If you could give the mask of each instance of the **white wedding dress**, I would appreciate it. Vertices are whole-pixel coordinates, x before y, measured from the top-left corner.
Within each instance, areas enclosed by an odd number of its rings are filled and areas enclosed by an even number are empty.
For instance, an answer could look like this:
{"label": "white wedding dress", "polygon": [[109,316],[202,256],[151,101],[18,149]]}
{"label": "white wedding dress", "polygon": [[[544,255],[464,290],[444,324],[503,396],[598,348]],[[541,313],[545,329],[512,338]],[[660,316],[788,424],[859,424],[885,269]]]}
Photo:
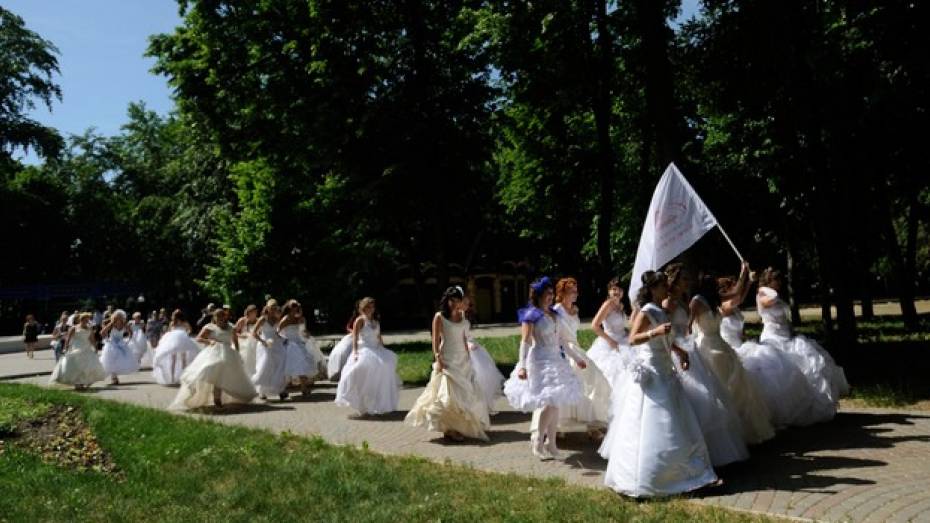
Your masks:
{"label": "white wedding dress", "polygon": [[722,339],[720,330],[722,317],[711,310],[707,301],[698,295],[694,300],[700,301],[708,310],[698,315],[694,324],[697,348],[705,363],[727,389],[742,423],[743,437],[748,444],[757,444],[772,438],[775,434],[768,407],[755,383],[743,367],[738,354]]}
{"label": "white wedding dress", "polygon": [[119,375],[133,373],[139,371],[139,362],[126,337],[126,329],[120,329],[112,328],[104,343],[104,346],[100,356],[100,360],[107,375]]}
{"label": "white wedding dress", "polygon": [[466,437],[488,441],[486,431],[491,427],[486,400],[478,384],[465,340],[465,333],[469,322],[464,318],[455,323],[439,314],[443,328],[440,349],[444,368],[440,372],[435,362],[429,382],[405,418],[405,423],[415,427],[423,427],[430,431],[443,433],[454,431]]}
{"label": "white wedding dress", "polygon": [[246,373],[240,356],[232,347],[232,338],[235,334],[231,325],[224,329],[210,322],[205,328],[211,331],[212,338],[206,348],[200,351],[197,356],[182,373],[180,379],[180,388],[170,408],[175,409],[190,409],[212,405],[214,387],[222,389],[222,401],[248,403],[258,394]]}
{"label": "white wedding dress", "polygon": [[338,382],[342,370],[352,352],[352,334],[348,333],[338,342],[335,345],[328,355],[327,368],[327,376],[330,381]]}
{"label": "white wedding dress", "polygon": [[467,345],[470,353],[470,361],[474,369],[477,381],[486,402],[489,414],[496,414],[495,404],[499,398],[503,397],[503,385],[506,379],[499,369],[493,358],[485,348],[474,340],[470,332],[470,322],[466,328]]}
{"label": "white wedding dress", "polygon": [[256,371],[251,377],[253,383],[260,394],[265,397],[282,395],[285,391],[287,384],[287,378],[285,370],[286,352],[283,339],[277,332],[274,326],[265,320],[259,329],[260,342],[256,338]]}
{"label": "white wedding dress", "polygon": [[627,324],[628,318],[622,310],[614,310],[607,315],[602,324],[605,334],[619,345],[618,349],[612,348],[608,341],[599,336],[595,340],[587,353],[587,357],[593,361],[611,386],[616,382],[622,381],[622,375],[630,361],[630,356]]}
{"label": "white wedding dress", "polygon": [[96,353],[94,345],[90,340],[92,330],[76,327],[70,341],[70,349],[57,361],[49,381],[50,384],[56,383],[68,385],[75,385],[88,386],[94,383],[105,379],[107,375]]}
{"label": "white wedding dress", "polygon": [[189,334],[185,325],[177,325],[161,337],[155,350],[155,355],[153,359],[152,374],[157,383],[163,385],[171,385],[179,383],[180,377],[187,365],[193,362],[200,350],[200,346],[196,342]]}
{"label": "white wedding dress", "polygon": [[358,336],[358,356],[350,355],[342,371],[335,399],[337,405],[351,407],[360,414],[386,414],[397,410],[401,383],[397,371],[397,355],[382,345],[380,341],[380,327],[378,322],[366,319]]}
{"label": "white wedding dress", "polygon": [[[625,390],[611,405],[612,414],[609,429],[598,452],[609,461],[604,476],[605,485],[622,494],[635,497],[668,496],[692,491],[717,481],[697,417],[686,398],[669,353],[671,339],[670,335],[653,337],[648,343],[633,347],[630,370],[623,377],[628,383],[622,384]],[[642,310],[653,328],[669,321],[665,312],[654,304],[647,304]]]}

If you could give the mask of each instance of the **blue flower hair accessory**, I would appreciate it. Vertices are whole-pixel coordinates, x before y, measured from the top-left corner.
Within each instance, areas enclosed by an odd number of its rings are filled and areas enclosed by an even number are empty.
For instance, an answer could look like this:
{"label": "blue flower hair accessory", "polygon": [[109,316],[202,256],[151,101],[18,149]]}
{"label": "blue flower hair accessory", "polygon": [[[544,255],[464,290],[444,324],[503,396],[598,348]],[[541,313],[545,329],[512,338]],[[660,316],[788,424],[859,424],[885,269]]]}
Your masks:
{"label": "blue flower hair accessory", "polygon": [[543,291],[547,287],[553,287],[553,284],[548,276],[543,276],[529,285],[535,292],[539,293]]}

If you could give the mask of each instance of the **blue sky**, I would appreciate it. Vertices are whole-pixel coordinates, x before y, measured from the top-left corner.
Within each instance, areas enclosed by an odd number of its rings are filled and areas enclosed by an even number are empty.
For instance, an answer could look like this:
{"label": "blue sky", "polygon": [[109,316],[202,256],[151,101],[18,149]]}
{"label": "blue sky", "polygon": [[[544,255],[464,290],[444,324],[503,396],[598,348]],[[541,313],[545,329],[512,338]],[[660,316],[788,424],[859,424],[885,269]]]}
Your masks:
{"label": "blue sky", "polygon": [[[3,0],[3,7],[24,18],[27,26],[58,47],[61,74],[55,79],[62,88],[63,100],[53,104],[51,113],[45,106],[38,106],[31,116],[42,123],[56,128],[65,135],[82,133],[91,126],[104,135],[115,135],[126,119],[126,107],[132,101],[144,101],[149,109],[165,115],[171,108],[170,90],[165,78],[149,73],[154,61],[143,56],[149,35],[168,32],[181,23],[176,0]],[[682,0],[682,18],[688,18],[698,10],[698,0]],[[39,160],[32,153],[24,159],[27,163],[35,163]]]}
{"label": "blue sky", "polygon": [[[94,126],[101,134],[116,134],[126,119],[126,109],[130,102],[143,100],[149,108],[160,113],[167,113],[171,108],[170,90],[164,77],[154,75],[149,72],[154,63],[153,59],[143,57],[149,35],[172,31],[181,21],[176,0],[2,0],[4,8],[22,17],[27,27],[53,43],[59,50],[60,75],[55,78],[62,90],[62,102],[54,102],[50,113],[44,105],[37,106],[30,116],[43,123],[56,128],[64,134],[79,134]],[[30,163],[38,161],[32,154],[24,160]]]}

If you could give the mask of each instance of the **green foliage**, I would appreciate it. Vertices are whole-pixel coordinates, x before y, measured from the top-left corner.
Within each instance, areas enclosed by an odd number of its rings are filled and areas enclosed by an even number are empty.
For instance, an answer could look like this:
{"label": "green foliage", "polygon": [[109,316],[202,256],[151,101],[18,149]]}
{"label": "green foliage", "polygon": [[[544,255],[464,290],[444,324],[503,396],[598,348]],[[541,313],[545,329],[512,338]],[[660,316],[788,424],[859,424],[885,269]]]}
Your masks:
{"label": "green foliage", "polygon": [[18,148],[34,148],[38,154],[44,157],[54,157],[62,145],[61,137],[54,129],[42,125],[25,115],[36,107],[35,97],[51,110],[52,100],[62,98],[59,86],[53,82],[52,76],[59,72],[57,58],[58,50],[54,45],[26,27],[23,19],[0,6],[0,175],[11,166],[11,153]]}

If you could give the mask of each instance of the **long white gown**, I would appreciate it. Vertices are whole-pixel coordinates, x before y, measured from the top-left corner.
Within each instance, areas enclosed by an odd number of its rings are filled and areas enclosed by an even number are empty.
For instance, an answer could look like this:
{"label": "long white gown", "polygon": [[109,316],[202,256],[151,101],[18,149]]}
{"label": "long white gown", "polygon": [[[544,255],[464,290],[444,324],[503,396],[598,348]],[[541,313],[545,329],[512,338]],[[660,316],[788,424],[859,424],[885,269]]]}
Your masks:
{"label": "long white gown", "polygon": [[136,356],[125,337],[126,333],[125,329],[120,329],[112,328],[104,343],[104,346],[100,356],[100,360],[107,375],[119,375],[133,373],[139,371],[139,362]]}
{"label": "long white gown", "polygon": [[239,336],[239,353],[246,371],[247,375],[252,376],[256,373],[257,367],[257,339],[251,334],[254,328],[255,322],[246,324],[243,331]]}
{"label": "long white gown", "polygon": [[[504,393],[513,408],[520,411],[529,412],[549,406],[565,407],[579,403],[585,399],[584,392],[580,381],[572,370],[560,345],[557,316],[551,318],[540,309],[532,308],[520,312],[521,322],[534,323],[532,340],[524,361],[519,362],[504,385]],[[518,378],[519,369],[525,366],[528,379]]]}
{"label": "long white gown", "polygon": [[350,407],[360,414],[386,414],[397,410],[399,399],[400,379],[397,373],[397,355],[382,345],[380,341],[380,327],[378,322],[366,319],[359,333],[358,340],[358,357],[350,356],[343,369],[337,389],[335,404]]}
{"label": "long white gown", "polygon": [[[584,432],[590,429],[606,429],[608,425],[611,393],[611,386],[592,359],[581,348],[577,338],[577,333],[580,326],[580,319],[566,310],[560,303],[554,307],[559,321],[559,334],[562,347],[570,347],[586,364],[586,369],[581,369],[573,359],[568,360],[570,365],[583,387],[585,399],[579,403],[559,409],[557,432]],[[531,422],[531,433],[537,433],[540,411],[535,410]],[[629,346],[621,346],[623,350],[630,350]]]}
{"label": "long white gown", "polygon": [[405,418],[405,423],[415,427],[423,427],[430,431],[443,433],[454,431],[466,437],[488,441],[486,432],[490,427],[490,422],[487,404],[476,378],[465,339],[465,334],[469,321],[464,318],[456,323],[440,315],[443,329],[440,348],[444,369],[440,372],[435,361],[429,382]]}
{"label": "long white gown", "polygon": [[775,290],[767,287],[759,287],[759,293],[775,299],[775,303],[769,307],[762,307],[757,298],[758,311],[763,321],[763,331],[759,341],[774,346],[792,356],[818,397],[818,403],[832,406],[835,413],[840,397],[849,393],[849,387],[843,368],[837,365],[828,352],[815,341],[801,335],[793,335],[791,327],[789,305],[783,301]]}
{"label": "long white gown", "polygon": [[160,337],[153,361],[152,374],[157,383],[163,385],[172,385],[178,383],[186,365],[193,362],[200,350],[200,346],[196,342],[189,334],[186,325],[177,325]]}
{"label": "long white gown", "polygon": [[338,342],[335,345],[328,355],[327,368],[327,376],[330,381],[338,382],[342,370],[352,352],[352,333],[346,335]]}
{"label": "long white gown", "polygon": [[140,367],[152,367],[154,355],[146,337],[143,323],[129,323],[131,335],[129,340],[129,344],[132,350],[139,362]]}
{"label": "long white gown", "polygon": [[210,322],[206,328],[212,332],[212,338],[207,347],[200,351],[194,360],[183,372],[180,379],[180,389],[169,409],[192,409],[213,404],[213,392],[215,387],[222,389],[222,401],[248,403],[258,394],[246,373],[240,356],[232,347],[232,338],[235,334],[231,325],[224,329]]}
{"label": "long white gown", "polygon": [[72,335],[68,352],[57,361],[49,381],[50,384],[56,383],[68,385],[77,385],[88,386],[98,381],[104,380],[107,375],[97,356],[94,344],[90,342],[91,330],[77,327]]}
{"label": "long white gown", "polygon": [[495,405],[498,399],[503,397],[503,385],[506,378],[497,367],[496,363],[487,350],[472,337],[469,323],[466,328],[467,347],[470,353],[470,361],[474,369],[477,381],[486,402],[488,411],[490,415],[496,414]]}
{"label": "long white gown", "polygon": [[723,339],[720,332],[721,315],[711,310],[707,301],[698,295],[694,300],[698,300],[708,309],[697,316],[694,324],[697,348],[706,364],[727,389],[742,423],[743,437],[748,444],[757,444],[772,438],[776,434],[771,423],[771,414],[755,383],[746,372],[737,354]]}
{"label": "long white gown", "polygon": [[722,319],[720,328],[723,339],[735,350],[748,374],[755,383],[770,412],[772,423],[776,428],[791,426],[804,426],[832,416],[833,408],[827,404],[825,410],[817,406],[813,391],[803,374],[790,355],[771,345],[759,343],[753,340],[743,342],[744,316],[737,310]]}
{"label": "long white gown", "polygon": [[607,341],[598,335],[587,353],[587,357],[595,363],[610,385],[623,380],[622,375],[629,364],[631,359],[628,339],[629,333],[627,327],[628,317],[622,309],[610,311],[601,325],[606,335],[619,344],[619,349],[613,349]]}
{"label": "long white gown", "polygon": [[287,384],[287,376],[285,371],[286,353],[283,339],[277,332],[274,326],[265,321],[259,330],[259,336],[264,343],[257,343],[256,373],[252,375],[252,381],[261,395],[266,397],[280,395],[285,391]]}
{"label": "long white gown", "polygon": [[[610,426],[599,451],[608,461],[604,477],[605,485],[622,494],[634,497],[650,497],[674,495],[698,489],[717,480],[697,417],[686,398],[669,353],[671,339],[670,335],[653,337],[649,342],[632,348],[633,356],[629,373],[625,374],[624,392],[613,402]],[[654,304],[648,304],[642,309],[653,328],[669,321],[664,311]]]}
{"label": "long white gown", "polygon": [[674,343],[687,352],[689,356],[689,371],[679,374],[687,398],[695,412],[714,466],[721,466],[747,459],[749,454],[743,434],[743,428],[733,401],[729,393],[698,352],[693,337],[688,332],[689,316],[687,306],[679,302],[670,315]]}

